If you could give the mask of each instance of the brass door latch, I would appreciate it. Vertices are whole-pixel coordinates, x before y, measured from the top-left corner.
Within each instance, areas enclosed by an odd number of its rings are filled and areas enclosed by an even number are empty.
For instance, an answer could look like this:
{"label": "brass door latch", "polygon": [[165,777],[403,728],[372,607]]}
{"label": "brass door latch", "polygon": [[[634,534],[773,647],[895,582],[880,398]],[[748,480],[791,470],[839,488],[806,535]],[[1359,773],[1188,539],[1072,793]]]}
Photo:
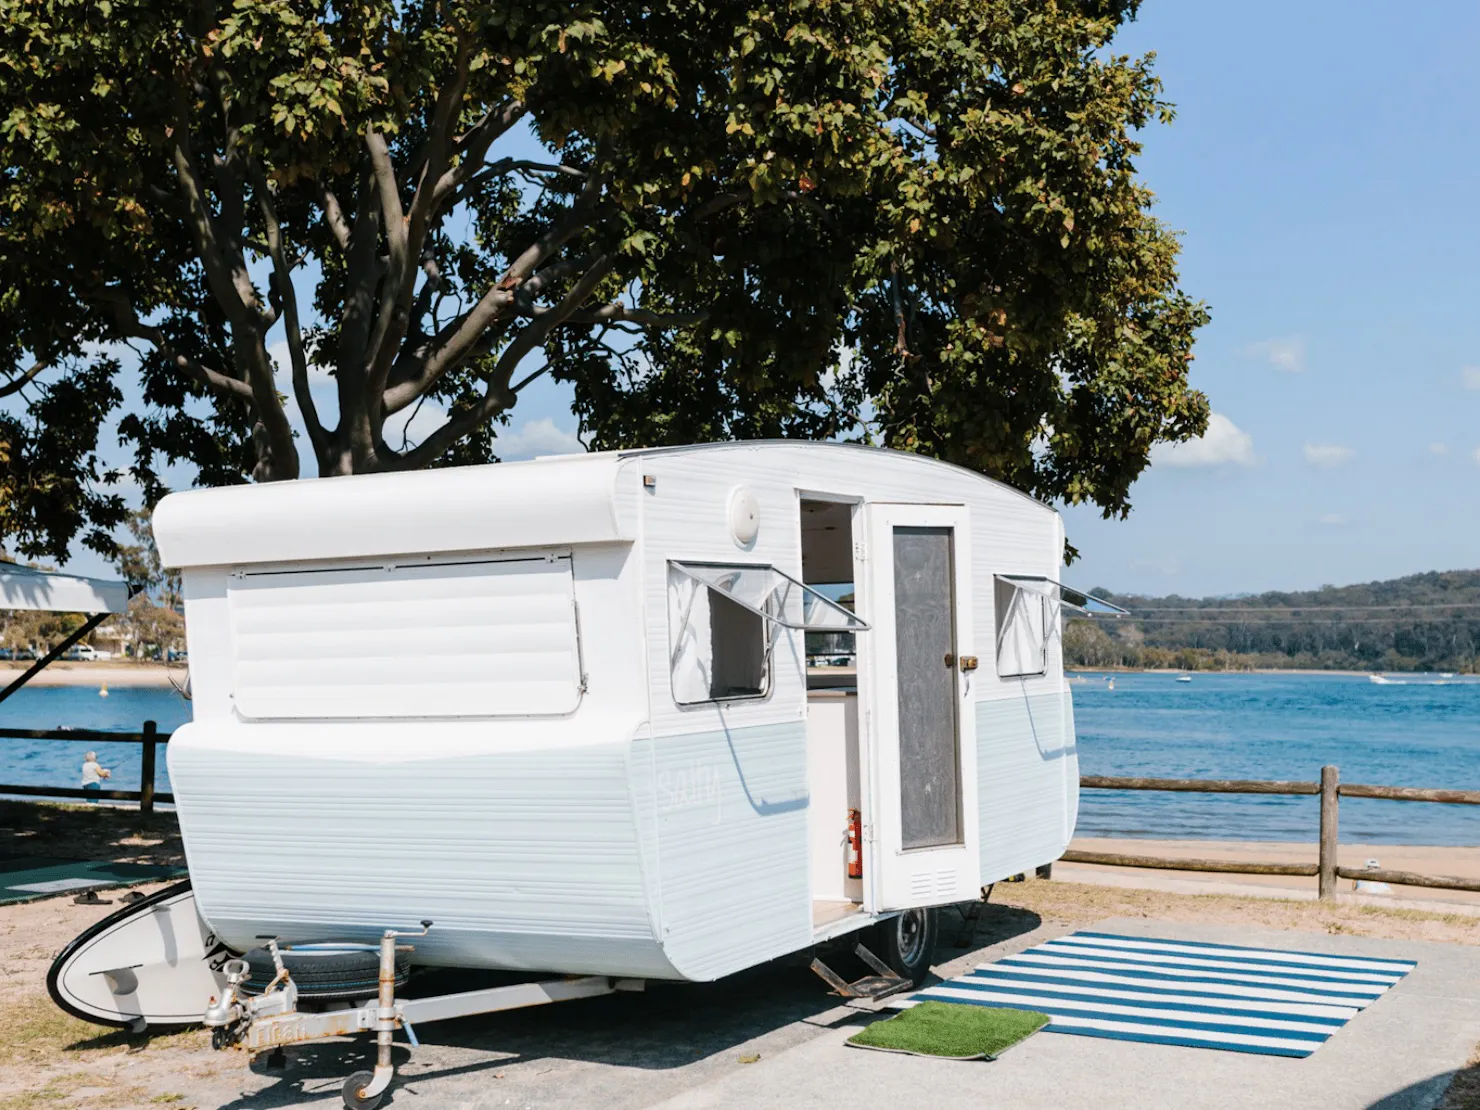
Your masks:
{"label": "brass door latch", "polygon": [[971,672],[978,669],[979,663],[978,657],[970,655],[964,655],[959,658],[959,664],[961,672]]}

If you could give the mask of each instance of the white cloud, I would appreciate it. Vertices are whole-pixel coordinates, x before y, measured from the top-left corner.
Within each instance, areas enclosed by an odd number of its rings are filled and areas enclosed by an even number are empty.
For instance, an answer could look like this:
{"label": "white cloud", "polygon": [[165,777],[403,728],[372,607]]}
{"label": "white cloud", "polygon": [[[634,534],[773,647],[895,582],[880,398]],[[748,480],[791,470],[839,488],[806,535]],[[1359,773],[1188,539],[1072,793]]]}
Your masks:
{"label": "white cloud", "polygon": [[1480,391],[1480,366],[1466,366],[1461,369],[1460,373],[1463,386],[1466,390]]}
{"label": "white cloud", "polygon": [[1435,456],[1446,457],[1450,454],[1450,448],[1446,443],[1440,442],[1433,442],[1428,447],[1429,453]]}
{"label": "white cloud", "polygon": [[585,448],[574,432],[566,431],[556,426],[552,419],[547,417],[525,422],[516,429],[500,431],[494,444],[494,451],[502,461],[517,461],[530,459],[543,455],[559,455],[585,452]]}
{"label": "white cloud", "polygon": [[1348,518],[1339,514],[1333,513],[1328,513],[1322,515],[1319,519],[1319,523],[1324,526],[1340,526],[1348,523]]}
{"label": "white cloud", "polygon": [[1267,362],[1276,369],[1288,373],[1302,373],[1306,367],[1306,344],[1303,337],[1294,336],[1260,341],[1249,345],[1244,349],[1247,356]]}
{"label": "white cloud", "polygon": [[1229,418],[1218,413],[1211,413],[1206,433],[1201,437],[1184,443],[1155,445],[1152,452],[1152,464],[1178,468],[1204,468],[1232,465],[1244,467],[1252,466],[1255,461],[1252,436],[1237,427]]}
{"label": "white cloud", "polygon": [[1333,444],[1314,444],[1306,443],[1303,449],[1305,460],[1312,465],[1326,469],[1340,467],[1352,461],[1358,455],[1355,449],[1348,446]]}

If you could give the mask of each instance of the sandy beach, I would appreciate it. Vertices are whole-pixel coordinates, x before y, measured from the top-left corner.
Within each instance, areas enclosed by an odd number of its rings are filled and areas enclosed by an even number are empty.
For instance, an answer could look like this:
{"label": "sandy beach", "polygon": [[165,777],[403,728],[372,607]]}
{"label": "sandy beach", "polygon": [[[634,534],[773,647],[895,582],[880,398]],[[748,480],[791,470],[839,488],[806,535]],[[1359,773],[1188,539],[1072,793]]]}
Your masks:
{"label": "sandy beach", "polygon": [[[79,686],[123,686],[165,688],[184,684],[188,673],[185,667],[152,663],[63,661],[58,660],[49,665],[32,678],[27,685],[40,687]],[[0,662],[0,679],[7,683],[18,677],[32,664],[24,662]]]}
{"label": "sandy beach", "polygon": [[[1207,859],[1315,864],[1319,856],[1316,843],[1308,843],[1079,837],[1070,842],[1072,850],[1187,859]],[[1362,868],[1370,858],[1378,860],[1382,868],[1429,875],[1465,878],[1480,882],[1480,847],[1341,844],[1338,851],[1339,867]],[[1059,863],[1054,868],[1055,877],[1115,876],[1117,885],[1155,887],[1165,880],[1201,884],[1211,892],[1231,884],[1315,893],[1315,878],[1183,871]],[[1464,903],[1480,907],[1480,893],[1413,887],[1392,886],[1389,892],[1371,895],[1398,904],[1416,902]],[[1355,891],[1352,880],[1339,880],[1340,892],[1371,894]]]}

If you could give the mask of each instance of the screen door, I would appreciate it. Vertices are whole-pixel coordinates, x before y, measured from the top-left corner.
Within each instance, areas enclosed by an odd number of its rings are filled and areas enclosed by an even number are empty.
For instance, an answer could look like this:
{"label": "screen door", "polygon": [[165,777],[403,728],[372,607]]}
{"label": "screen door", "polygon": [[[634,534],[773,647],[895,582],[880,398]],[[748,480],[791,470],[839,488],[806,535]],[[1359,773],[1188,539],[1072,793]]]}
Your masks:
{"label": "screen door", "polygon": [[872,909],[893,909],[943,904],[968,899],[976,894],[979,861],[976,772],[971,569],[968,512],[964,506],[877,503],[866,506],[870,523],[864,565],[874,632],[859,654],[872,709],[868,749],[873,813],[874,864]]}
{"label": "screen door", "polygon": [[892,529],[896,672],[900,760],[901,845],[906,850],[960,843],[961,839],[959,743],[956,668],[953,528],[896,526]]}

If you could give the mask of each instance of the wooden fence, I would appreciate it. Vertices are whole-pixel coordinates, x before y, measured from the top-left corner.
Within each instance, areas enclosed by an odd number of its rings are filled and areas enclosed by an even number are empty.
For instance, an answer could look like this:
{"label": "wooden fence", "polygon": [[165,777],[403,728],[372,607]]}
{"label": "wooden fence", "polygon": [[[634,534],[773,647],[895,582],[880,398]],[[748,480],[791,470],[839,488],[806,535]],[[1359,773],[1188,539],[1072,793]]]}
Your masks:
{"label": "wooden fence", "polygon": [[1480,805],[1480,791],[1399,787],[1341,783],[1336,766],[1323,766],[1319,782],[1247,780],[1216,780],[1089,776],[1081,777],[1082,789],[1143,790],[1208,793],[1302,795],[1320,797],[1319,860],[1316,864],[1265,863],[1214,859],[1181,859],[1070,850],[1061,857],[1064,862],[1187,871],[1317,877],[1320,900],[1335,899],[1337,879],[1367,880],[1399,885],[1480,892],[1480,879],[1434,876],[1388,869],[1344,868],[1337,862],[1339,801],[1341,797],[1385,799],[1393,801]]}
{"label": "wooden fence", "polygon": [[173,803],[173,794],[156,792],[155,785],[158,746],[169,741],[171,734],[159,732],[155,720],[145,721],[141,732],[118,732],[84,729],[65,729],[43,730],[11,728],[0,728],[0,737],[82,743],[134,743],[142,745],[142,763],[139,790],[101,789],[93,790],[76,787],[63,787],[0,783],[0,795],[14,795],[134,801],[139,803],[141,813],[152,814],[156,802]]}

